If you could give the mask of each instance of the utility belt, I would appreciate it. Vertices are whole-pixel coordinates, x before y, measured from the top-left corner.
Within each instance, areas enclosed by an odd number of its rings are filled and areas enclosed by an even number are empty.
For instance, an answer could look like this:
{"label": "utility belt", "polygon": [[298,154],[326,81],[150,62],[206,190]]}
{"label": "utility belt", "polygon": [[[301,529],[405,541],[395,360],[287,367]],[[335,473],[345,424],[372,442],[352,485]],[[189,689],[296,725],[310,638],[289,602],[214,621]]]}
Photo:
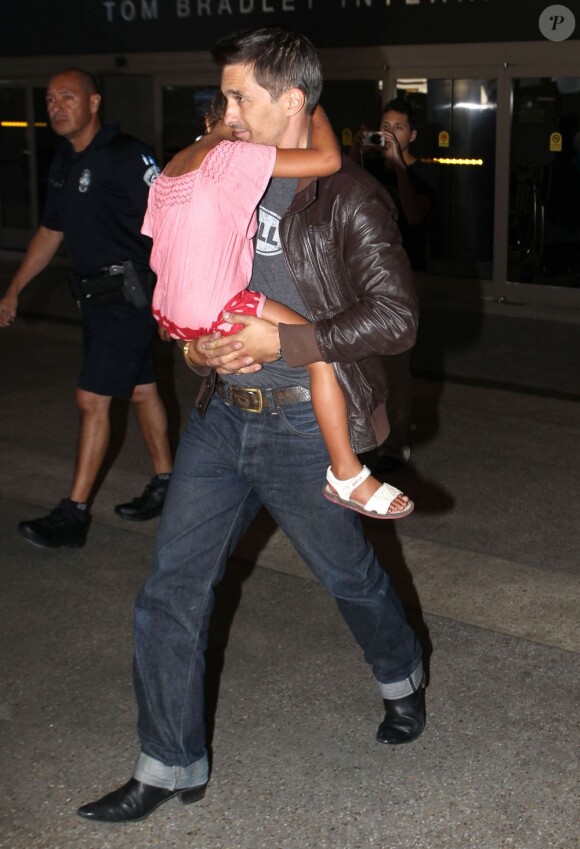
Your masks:
{"label": "utility belt", "polygon": [[86,278],[74,271],[67,272],[67,279],[71,295],[78,304],[93,305],[103,305],[126,301],[138,309],[143,308],[151,304],[156,278],[153,272],[141,272],[136,270],[132,261],[125,261],[101,269],[101,274]]}

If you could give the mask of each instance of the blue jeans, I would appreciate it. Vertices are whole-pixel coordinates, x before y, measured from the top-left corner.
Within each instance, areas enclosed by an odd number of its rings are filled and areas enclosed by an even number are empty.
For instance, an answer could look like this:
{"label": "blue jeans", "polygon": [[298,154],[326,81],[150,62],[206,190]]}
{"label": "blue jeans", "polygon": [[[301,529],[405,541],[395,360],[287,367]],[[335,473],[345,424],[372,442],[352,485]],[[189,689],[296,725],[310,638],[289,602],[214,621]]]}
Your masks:
{"label": "blue jeans", "polygon": [[207,758],[204,719],[204,658],[215,587],[224,574],[227,559],[263,504],[322,584],[331,593],[373,671],[383,698],[405,697],[418,688],[422,678],[421,651],[415,634],[406,621],[399,599],[363,533],[359,515],[329,502],[322,494],[329,458],[309,401],[253,414],[213,397],[203,421],[195,408],[182,436],[156,540],[155,570],[137,598],[135,618],[135,680],[141,753],[133,776],[144,782],[173,789],[195,786],[207,780]]}

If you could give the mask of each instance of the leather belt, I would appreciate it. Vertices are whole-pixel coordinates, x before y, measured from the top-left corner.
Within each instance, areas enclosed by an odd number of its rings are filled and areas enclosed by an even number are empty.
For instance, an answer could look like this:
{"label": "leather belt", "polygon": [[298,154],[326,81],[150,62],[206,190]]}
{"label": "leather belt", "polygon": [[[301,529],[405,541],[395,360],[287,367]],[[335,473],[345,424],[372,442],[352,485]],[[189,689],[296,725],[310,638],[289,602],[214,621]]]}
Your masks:
{"label": "leather belt", "polygon": [[299,386],[280,389],[264,389],[249,387],[243,387],[218,380],[216,384],[216,394],[227,404],[234,405],[250,412],[261,413],[263,409],[274,408],[285,405],[309,401],[311,400],[310,392],[307,388]]}

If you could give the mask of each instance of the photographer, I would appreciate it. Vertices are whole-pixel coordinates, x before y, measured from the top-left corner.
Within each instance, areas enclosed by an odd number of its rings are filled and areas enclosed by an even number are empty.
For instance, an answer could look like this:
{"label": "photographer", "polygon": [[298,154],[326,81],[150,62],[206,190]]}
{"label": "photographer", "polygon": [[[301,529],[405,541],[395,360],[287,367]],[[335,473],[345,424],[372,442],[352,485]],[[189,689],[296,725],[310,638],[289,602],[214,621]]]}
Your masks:
{"label": "photographer", "polygon": [[[395,98],[384,106],[380,119],[378,131],[370,131],[362,124],[354,137],[349,156],[360,164],[386,187],[397,205],[399,226],[403,244],[415,273],[415,284],[420,299],[426,265],[428,216],[434,204],[435,194],[430,179],[430,167],[413,156],[409,148],[417,136],[414,108],[404,98]],[[410,456],[409,434],[412,402],[412,380],[410,370],[411,350],[385,359],[389,381],[389,397],[386,404],[391,432],[386,441],[376,452],[375,458],[370,463],[374,472],[395,471],[406,463]]]}
{"label": "photographer", "polygon": [[410,147],[417,137],[414,109],[410,103],[402,98],[395,98],[384,106],[380,119],[379,131],[369,132],[365,125],[361,125],[354,137],[349,156],[363,166],[389,190],[399,210],[398,222],[404,246],[414,271],[424,271],[426,266],[427,218],[434,202],[434,191],[430,181],[429,167],[412,155]]}

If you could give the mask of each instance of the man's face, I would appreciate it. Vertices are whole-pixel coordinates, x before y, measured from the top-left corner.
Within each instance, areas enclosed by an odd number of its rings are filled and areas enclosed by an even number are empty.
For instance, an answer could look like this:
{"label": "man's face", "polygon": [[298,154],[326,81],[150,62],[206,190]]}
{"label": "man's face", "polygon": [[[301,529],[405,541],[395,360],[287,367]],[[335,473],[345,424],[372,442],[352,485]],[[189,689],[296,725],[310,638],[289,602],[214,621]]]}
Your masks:
{"label": "man's face", "polygon": [[403,153],[408,149],[409,145],[416,138],[416,131],[410,128],[407,115],[397,111],[389,110],[382,115],[380,129],[381,132],[389,132],[395,135]]}
{"label": "man's face", "polygon": [[284,135],[288,127],[288,120],[283,104],[284,96],[274,103],[269,93],[254,80],[252,65],[226,65],[222,72],[221,88],[227,102],[224,122],[232,128],[234,137],[239,140],[262,144],[268,144],[284,147]]}
{"label": "man's face", "polygon": [[46,96],[47,110],[52,129],[59,135],[72,142],[82,137],[93,124],[97,113],[100,101],[100,96],[96,94],[91,95],[83,86],[79,77],[73,73],[64,73],[55,77],[50,81]]}

